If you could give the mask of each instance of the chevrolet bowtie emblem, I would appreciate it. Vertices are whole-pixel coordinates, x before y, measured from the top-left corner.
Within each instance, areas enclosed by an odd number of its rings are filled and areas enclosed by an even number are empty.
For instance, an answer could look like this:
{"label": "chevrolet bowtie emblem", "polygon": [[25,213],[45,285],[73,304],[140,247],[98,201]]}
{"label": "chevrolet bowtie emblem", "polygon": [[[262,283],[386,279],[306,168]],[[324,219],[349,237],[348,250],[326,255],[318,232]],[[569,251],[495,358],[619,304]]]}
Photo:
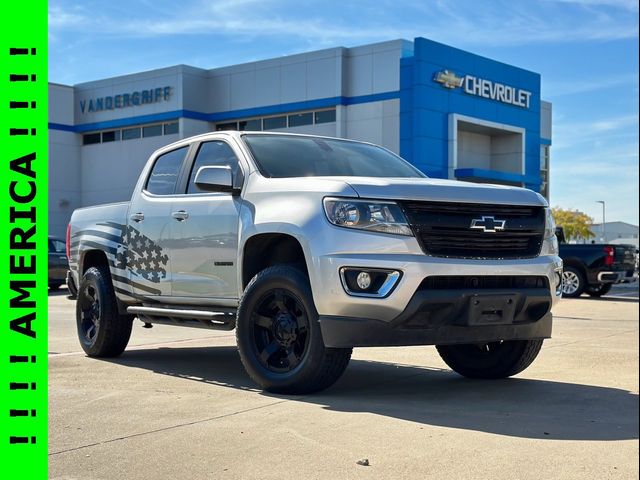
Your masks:
{"label": "chevrolet bowtie emblem", "polygon": [[505,229],[506,220],[498,220],[491,216],[482,216],[482,218],[472,220],[470,228],[482,230],[483,232],[494,233]]}
{"label": "chevrolet bowtie emblem", "polygon": [[463,77],[458,77],[455,73],[448,70],[443,70],[445,71],[438,72],[435,77],[435,81],[440,83],[447,88],[453,89],[454,88],[461,87],[463,82]]}

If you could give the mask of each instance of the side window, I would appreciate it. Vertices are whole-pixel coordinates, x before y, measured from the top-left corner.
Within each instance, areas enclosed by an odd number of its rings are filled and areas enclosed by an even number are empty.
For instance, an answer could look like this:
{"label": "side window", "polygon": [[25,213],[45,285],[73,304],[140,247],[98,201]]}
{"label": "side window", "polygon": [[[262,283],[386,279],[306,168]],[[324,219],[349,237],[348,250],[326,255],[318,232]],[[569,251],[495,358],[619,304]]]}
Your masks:
{"label": "side window", "polygon": [[159,156],[156,160],[147,181],[146,190],[150,193],[158,195],[170,195],[174,193],[177,181],[184,158],[189,147],[187,146],[174,150]]}
{"label": "side window", "polygon": [[203,142],[198,150],[190,175],[189,181],[186,194],[199,193],[206,193],[195,185],[195,178],[198,171],[201,167],[208,166],[230,166],[235,185],[238,184],[237,178],[242,175],[237,158],[230,146],[227,143],[220,141]]}

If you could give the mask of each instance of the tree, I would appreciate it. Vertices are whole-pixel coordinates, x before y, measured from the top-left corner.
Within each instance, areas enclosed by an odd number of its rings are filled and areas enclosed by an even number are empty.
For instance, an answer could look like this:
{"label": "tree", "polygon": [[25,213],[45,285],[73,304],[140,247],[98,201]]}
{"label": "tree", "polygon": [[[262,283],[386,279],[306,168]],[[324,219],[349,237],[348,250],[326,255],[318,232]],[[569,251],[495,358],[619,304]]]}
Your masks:
{"label": "tree", "polygon": [[584,239],[585,240],[596,236],[595,235],[590,228],[593,223],[593,219],[586,214],[577,210],[563,209],[559,207],[554,207],[552,210],[556,225],[563,228],[564,234],[567,241]]}

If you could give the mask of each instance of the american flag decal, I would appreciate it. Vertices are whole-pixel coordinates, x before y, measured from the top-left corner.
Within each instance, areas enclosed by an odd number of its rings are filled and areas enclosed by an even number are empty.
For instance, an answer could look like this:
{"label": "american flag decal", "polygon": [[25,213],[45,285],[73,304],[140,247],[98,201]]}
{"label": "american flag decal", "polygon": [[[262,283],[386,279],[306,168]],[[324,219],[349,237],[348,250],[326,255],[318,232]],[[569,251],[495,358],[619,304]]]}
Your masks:
{"label": "american flag decal", "polygon": [[127,225],[127,250],[123,247],[119,248],[116,254],[116,262],[117,268],[128,268],[132,274],[154,283],[159,283],[161,279],[166,278],[167,273],[165,268],[168,262],[168,257],[157,244],[148,237],[132,227]]}

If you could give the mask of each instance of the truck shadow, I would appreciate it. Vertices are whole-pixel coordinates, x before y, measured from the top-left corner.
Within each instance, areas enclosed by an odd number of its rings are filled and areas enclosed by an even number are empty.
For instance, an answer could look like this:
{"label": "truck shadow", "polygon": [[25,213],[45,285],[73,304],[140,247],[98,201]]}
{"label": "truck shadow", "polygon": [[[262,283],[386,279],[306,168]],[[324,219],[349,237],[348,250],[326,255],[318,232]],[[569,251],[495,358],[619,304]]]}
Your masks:
{"label": "truck shadow", "polygon": [[249,391],[268,396],[313,404],[332,411],[343,412],[371,413],[428,425],[479,431],[515,437],[563,440],[615,440],[638,439],[638,394],[615,388],[521,378],[487,381],[467,380],[447,370],[433,369],[371,361],[352,360],[343,377],[332,387],[324,392],[300,397],[275,395],[260,392],[244,372],[235,347],[199,347],[195,348],[166,348],[129,350],[120,357],[109,361],[123,366],[147,369],[164,375]]}

